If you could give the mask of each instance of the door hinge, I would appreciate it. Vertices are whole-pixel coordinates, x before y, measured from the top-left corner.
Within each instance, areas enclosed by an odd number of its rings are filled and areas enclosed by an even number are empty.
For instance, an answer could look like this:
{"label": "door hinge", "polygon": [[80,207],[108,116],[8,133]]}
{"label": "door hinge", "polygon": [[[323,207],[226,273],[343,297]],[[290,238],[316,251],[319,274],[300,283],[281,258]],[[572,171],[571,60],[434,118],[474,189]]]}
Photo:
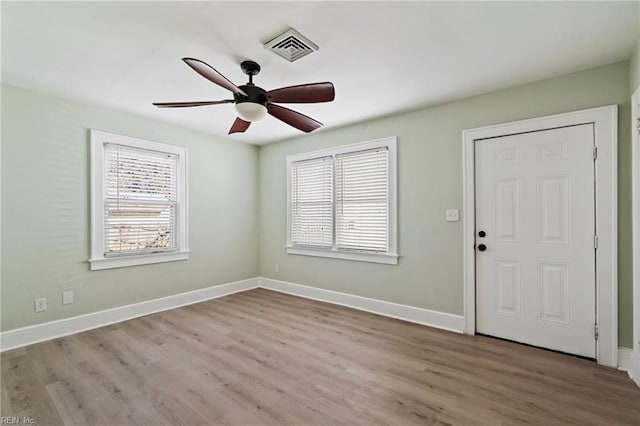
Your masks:
{"label": "door hinge", "polygon": [[593,146],[593,157],[594,161],[597,160],[598,154],[598,148],[597,146]]}
{"label": "door hinge", "polygon": [[598,340],[599,336],[599,327],[597,323],[595,324],[594,325],[594,335],[596,340]]}
{"label": "door hinge", "polygon": [[598,249],[598,235],[594,235],[594,249]]}

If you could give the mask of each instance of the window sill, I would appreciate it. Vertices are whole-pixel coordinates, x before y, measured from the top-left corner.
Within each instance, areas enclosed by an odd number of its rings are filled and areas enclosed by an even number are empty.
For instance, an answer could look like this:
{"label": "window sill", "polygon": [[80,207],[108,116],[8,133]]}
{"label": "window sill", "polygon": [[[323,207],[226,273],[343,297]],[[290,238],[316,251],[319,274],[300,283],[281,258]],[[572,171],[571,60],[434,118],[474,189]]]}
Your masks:
{"label": "window sill", "polygon": [[145,255],[127,256],[90,259],[90,270],[99,270],[134,266],[183,260],[187,260],[189,255],[189,251],[180,251],[176,252],[160,253]]}
{"label": "window sill", "polygon": [[301,248],[297,247],[287,246],[286,249],[288,254],[312,256],[333,258],[358,261],[396,265],[398,264],[398,255],[394,254],[369,253],[328,250]]}

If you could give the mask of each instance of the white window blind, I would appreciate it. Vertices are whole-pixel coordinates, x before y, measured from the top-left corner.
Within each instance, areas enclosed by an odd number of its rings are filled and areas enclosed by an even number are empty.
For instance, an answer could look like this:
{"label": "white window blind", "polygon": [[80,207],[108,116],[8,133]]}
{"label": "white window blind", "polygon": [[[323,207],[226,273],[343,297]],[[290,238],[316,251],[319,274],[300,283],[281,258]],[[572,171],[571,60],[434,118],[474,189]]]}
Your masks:
{"label": "white window blind", "polygon": [[104,148],[104,246],[105,256],[132,254],[142,254],[176,250],[177,176],[178,156],[173,154],[129,147],[111,143],[105,143]]}
{"label": "white window blind", "polygon": [[312,247],[332,247],[333,241],[333,170],[332,157],[323,157],[291,163],[291,242],[293,246]]}
{"label": "white window blind", "polygon": [[397,172],[396,137],[389,137],[373,141],[324,149],[312,152],[291,155],[287,157],[287,254],[326,257],[398,265],[397,238]]}
{"label": "white window blind", "polygon": [[388,150],[385,146],[377,149],[341,154],[336,156],[336,245],[338,249],[380,252],[387,252],[388,248],[389,193],[388,176]]}

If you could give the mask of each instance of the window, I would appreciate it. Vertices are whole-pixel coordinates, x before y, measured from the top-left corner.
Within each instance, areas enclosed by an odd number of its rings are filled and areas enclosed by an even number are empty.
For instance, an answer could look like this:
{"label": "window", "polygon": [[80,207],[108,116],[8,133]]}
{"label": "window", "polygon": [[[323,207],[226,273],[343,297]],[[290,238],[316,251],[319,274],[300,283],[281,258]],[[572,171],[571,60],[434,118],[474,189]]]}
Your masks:
{"label": "window", "polygon": [[92,257],[90,261],[93,270],[188,259],[186,215],[186,148],[95,131],[91,131],[92,181]]}
{"label": "window", "polygon": [[333,166],[332,157],[322,157],[292,163],[291,167],[292,225],[292,243],[297,246],[331,248],[333,243],[332,219],[333,215]]}
{"label": "window", "polygon": [[291,254],[332,257],[381,263],[397,264],[396,227],[396,137],[296,155],[287,157],[288,188],[287,193],[287,252]]}

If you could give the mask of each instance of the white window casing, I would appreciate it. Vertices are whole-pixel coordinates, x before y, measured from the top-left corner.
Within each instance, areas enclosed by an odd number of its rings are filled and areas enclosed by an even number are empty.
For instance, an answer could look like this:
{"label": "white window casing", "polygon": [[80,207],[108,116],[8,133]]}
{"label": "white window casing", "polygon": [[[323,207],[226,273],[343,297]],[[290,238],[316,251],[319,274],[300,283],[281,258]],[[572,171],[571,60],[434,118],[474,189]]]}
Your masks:
{"label": "white window casing", "polygon": [[287,162],[287,253],[292,254],[329,257],[378,263],[397,264],[398,259],[397,248],[396,137],[390,137],[373,141],[289,156]]}
{"label": "white window casing", "polygon": [[91,217],[92,237],[90,266],[92,270],[104,269],[188,259],[187,232],[187,207],[186,180],[187,148],[91,130],[91,169],[92,213]]}

